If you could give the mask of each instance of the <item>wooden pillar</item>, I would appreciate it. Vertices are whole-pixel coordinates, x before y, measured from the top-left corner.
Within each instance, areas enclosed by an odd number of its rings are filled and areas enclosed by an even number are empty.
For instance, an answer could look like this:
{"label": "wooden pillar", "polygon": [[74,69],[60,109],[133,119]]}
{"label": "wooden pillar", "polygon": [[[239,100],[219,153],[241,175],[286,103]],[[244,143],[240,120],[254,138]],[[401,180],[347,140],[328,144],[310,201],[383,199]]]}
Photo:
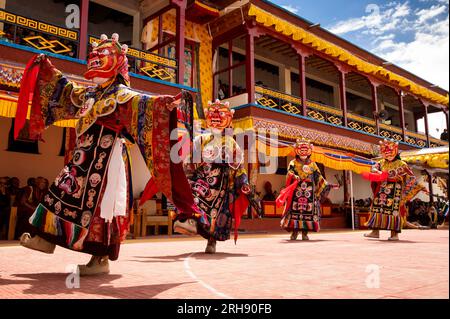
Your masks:
{"label": "wooden pillar", "polygon": [[255,57],[254,42],[255,34],[253,30],[248,28],[246,38],[246,84],[248,96],[248,103],[250,104],[255,103]]}
{"label": "wooden pillar", "polygon": [[425,131],[427,143],[427,147],[430,147],[430,137],[428,115],[428,104],[424,103],[422,103],[424,108],[424,115]]}
{"label": "wooden pillar", "polygon": [[434,198],[433,183],[432,178],[433,180],[433,175],[427,171],[428,179],[429,179],[428,183],[429,189],[429,199],[430,203],[434,203]]}
{"label": "wooden pillar", "polygon": [[186,1],[176,1],[176,10],[177,14],[176,29],[176,57],[178,65],[177,84],[184,84],[185,68],[185,27]]}
{"label": "wooden pillar", "polygon": [[350,203],[350,199],[351,195],[349,191],[349,175],[348,171],[343,171],[344,193],[344,204],[348,204]]}
{"label": "wooden pillar", "polygon": [[306,73],[306,57],[303,53],[298,55],[299,61],[299,84],[300,82],[299,91],[299,97],[301,98],[302,104],[302,114],[303,116],[307,116],[307,94]]}
{"label": "wooden pillar", "polygon": [[448,111],[444,111],[444,113],[446,120],[446,128],[448,132],[449,126],[449,113]]}
{"label": "wooden pillar", "polygon": [[78,58],[81,60],[87,60],[88,40],[88,29],[89,7],[89,0],[81,0],[81,11],[80,20],[79,45]]}
{"label": "wooden pillar", "polygon": [[[161,14],[158,18],[158,45],[162,43],[163,41],[163,14]],[[162,55],[163,53],[163,49],[161,46],[158,50],[158,54]]]}
{"label": "wooden pillar", "polygon": [[231,67],[232,67],[233,63],[233,42],[231,41],[229,41],[228,46],[228,66],[229,70],[228,75],[229,88],[228,97],[234,96],[233,95],[233,71]]}
{"label": "wooden pillar", "polygon": [[372,99],[373,111],[376,128],[376,135],[380,135],[380,130],[378,114],[379,113],[378,94],[378,84],[376,83],[371,82],[372,94]]}
{"label": "wooden pillar", "polygon": [[348,124],[347,111],[347,106],[346,85],[346,71],[345,71],[341,69],[339,70],[340,90],[340,107],[342,111],[343,115],[343,124],[346,128]]}
{"label": "wooden pillar", "polygon": [[400,123],[402,131],[402,136],[404,143],[406,140],[406,130],[405,115],[404,106],[403,91],[400,90],[398,93],[398,103],[399,107]]}

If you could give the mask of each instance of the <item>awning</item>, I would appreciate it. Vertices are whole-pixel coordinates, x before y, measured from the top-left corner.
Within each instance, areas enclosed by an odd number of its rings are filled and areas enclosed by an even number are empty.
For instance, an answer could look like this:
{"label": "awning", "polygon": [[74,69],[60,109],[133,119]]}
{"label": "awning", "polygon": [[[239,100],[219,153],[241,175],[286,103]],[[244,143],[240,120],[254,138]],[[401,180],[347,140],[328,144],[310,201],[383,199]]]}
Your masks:
{"label": "awning", "polygon": [[[375,162],[369,159],[349,153],[322,147],[314,145],[313,153],[311,157],[312,161],[323,164],[326,167],[340,171],[346,170],[355,172],[356,174],[360,174],[364,172],[370,172]],[[278,141],[269,141],[264,137],[258,136],[257,145],[257,150],[263,152],[265,151],[266,155],[271,156],[277,155],[280,157],[291,156],[295,156],[294,146]]]}
{"label": "awning", "polygon": [[275,31],[294,40],[311,47],[329,56],[345,63],[355,68],[359,71],[372,76],[378,76],[383,78],[387,81],[397,86],[397,85],[416,95],[434,102],[447,106],[449,105],[449,98],[448,94],[445,96],[418,84],[383,67],[366,61],[335,44],[325,40],[308,31],[298,26],[264,10],[252,4],[249,7],[248,15],[256,20],[256,22],[266,27],[275,29]]}
{"label": "awning", "polygon": [[[14,93],[7,93],[4,91],[0,91],[0,117],[15,118],[17,109],[18,94]],[[76,126],[77,120],[65,120],[63,121],[58,121],[53,124],[59,127],[64,127],[75,128]],[[27,119],[31,118],[30,117],[30,108],[27,115]]]}
{"label": "awning", "polygon": [[448,171],[449,165],[449,147],[440,147],[438,148],[430,148],[413,151],[405,151],[400,154],[401,158],[407,163],[412,165],[419,166],[422,168],[430,168],[447,169]]}

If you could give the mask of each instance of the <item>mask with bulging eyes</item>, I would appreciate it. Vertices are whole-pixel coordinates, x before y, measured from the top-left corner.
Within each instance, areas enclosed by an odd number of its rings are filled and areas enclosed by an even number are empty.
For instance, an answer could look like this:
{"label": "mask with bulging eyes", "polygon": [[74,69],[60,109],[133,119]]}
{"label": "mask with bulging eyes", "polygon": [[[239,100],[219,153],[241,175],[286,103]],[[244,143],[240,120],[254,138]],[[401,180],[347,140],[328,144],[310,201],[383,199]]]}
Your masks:
{"label": "mask with bulging eyes", "polygon": [[383,158],[389,161],[393,161],[397,157],[399,150],[399,145],[397,142],[391,141],[385,139],[385,140],[380,142],[380,151]]}
{"label": "mask with bulging eyes", "polygon": [[112,34],[112,39],[108,39],[106,35],[102,35],[99,43],[94,42],[92,45],[92,50],[88,58],[87,65],[88,71],[84,74],[85,78],[89,80],[100,79],[110,80],[116,78],[119,74],[122,78],[125,85],[129,86],[130,80],[128,72],[128,61],[127,56],[128,46],[119,44],[119,36],[116,34]]}
{"label": "mask with bulging eyes", "polygon": [[234,110],[230,110],[230,106],[229,102],[222,103],[218,99],[214,103],[210,102],[208,104],[208,108],[205,109],[205,115],[208,128],[223,130],[227,128],[231,127],[232,120],[235,112]]}
{"label": "mask with bulging eyes", "polygon": [[295,145],[295,152],[303,161],[312,155],[313,148],[313,144],[308,141],[304,140],[298,139]]}

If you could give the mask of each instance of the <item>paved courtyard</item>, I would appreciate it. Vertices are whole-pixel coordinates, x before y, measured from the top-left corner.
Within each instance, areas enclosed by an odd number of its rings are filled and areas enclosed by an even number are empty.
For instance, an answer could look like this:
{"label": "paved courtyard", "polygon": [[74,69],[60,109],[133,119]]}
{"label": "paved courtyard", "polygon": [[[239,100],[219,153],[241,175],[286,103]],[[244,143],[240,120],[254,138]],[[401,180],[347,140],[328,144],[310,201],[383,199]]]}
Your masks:
{"label": "paved courtyard", "polygon": [[[210,256],[203,253],[205,241],[195,238],[157,239],[126,242],[122,247],[120,260],[111,264],[111,273],[107,275],[80,279],[78,288],[75,276],[67,277],[73,263],[86,263],[90,256],[57,248],[54,255],[47,255],[25,249],[15,244],[0,244],[0,298],[154,298],[174,298],[178,299],[203,298],[285,298],[449,298],[449,230],[407,230],[402,233],[402,242],[386,242],[388,232],[382,233],[382,240],[367,240],[362,237],[363,232],[336,232],[312,234],[309,242],[290,242],[287,235],[267,235],[241,236],[236,246],[233,241],[218,244],[218,254]],[[76,288],[67,288],[66,281],[70,284]]]}

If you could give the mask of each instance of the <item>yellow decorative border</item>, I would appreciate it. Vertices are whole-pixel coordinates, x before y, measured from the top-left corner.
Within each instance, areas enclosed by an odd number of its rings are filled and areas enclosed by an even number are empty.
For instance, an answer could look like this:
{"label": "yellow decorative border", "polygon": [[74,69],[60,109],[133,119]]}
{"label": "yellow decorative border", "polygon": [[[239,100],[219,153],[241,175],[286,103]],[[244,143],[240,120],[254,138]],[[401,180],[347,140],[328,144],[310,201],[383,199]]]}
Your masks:
{"label": "yellow decorative border", "polygon": [[255,18],[256,22],[268,27],[274,27],[276,31],[282,34],[311,47],[345,63],[355,68],[359,71],[368,74],[385,78],[386,80],[407,90],[416,95],[431,101],[437,103],[447,106],[449,105],[449,96],[444,96],[417,84],[384,68],[365,61],[340,47],[317,36],[308,31],[265,11],[252,4],[249,7],[248,15]]}
{"label": "yellow decorative border", "polygon": [[403,134],[403,131],[399,128],[380,123],[379,125],[380,129],[383,129],[391,132],[395,132],[398,133]]}
{"label": "yellow decorative border", "polygon": [[376,126],[376,122],[367,118],[357,115],[351,113],[347,113],[347,118],[349,119],[356,120],[356,121],[371,125]]}
{"label": "yellow decorative border", "polygon": [[0,10],[0,21],[7,23],[16,24],[31,29],[44,32],[75,41],[78,41],[78,33],[74,31],[68,29],[62,28],[41,22],[7,12],[3,10]]}
{"label": "yellow decorative border", "polygon": [[300,105],[302,105],[302,103],[301,99],[295,97],[290,95],[279,92],[269,89],[258,86],[256,86],[255,89],[256,93],[258,93],[268,95],[293,103]]}
{"label": "yellow decorative border", "polygon": [[195,4],[209,11],[216,13],[220,13],[219,9],[213,8],[207,5],[196,0],[194,0]]}
{"label": "yellow decorative border", "polygon": [[[177,61],[163,57],[147,52],[131,48],[129,48],[127,55],[148,61],[149,62],[153,62],[171,68],[177,68]],[[98,42],[101,40],[100,39],[93,37],[89,37],[89,43],[91,44],[94,42]]]}
{"label": "yellow decorative border", "polygon": [[327,106],[322,105],[315,102],[309,101],[306,102],[308,108],[311,108],[322,111],[332,114],[340,116],[343,116],[342,110],[341,110]]}

